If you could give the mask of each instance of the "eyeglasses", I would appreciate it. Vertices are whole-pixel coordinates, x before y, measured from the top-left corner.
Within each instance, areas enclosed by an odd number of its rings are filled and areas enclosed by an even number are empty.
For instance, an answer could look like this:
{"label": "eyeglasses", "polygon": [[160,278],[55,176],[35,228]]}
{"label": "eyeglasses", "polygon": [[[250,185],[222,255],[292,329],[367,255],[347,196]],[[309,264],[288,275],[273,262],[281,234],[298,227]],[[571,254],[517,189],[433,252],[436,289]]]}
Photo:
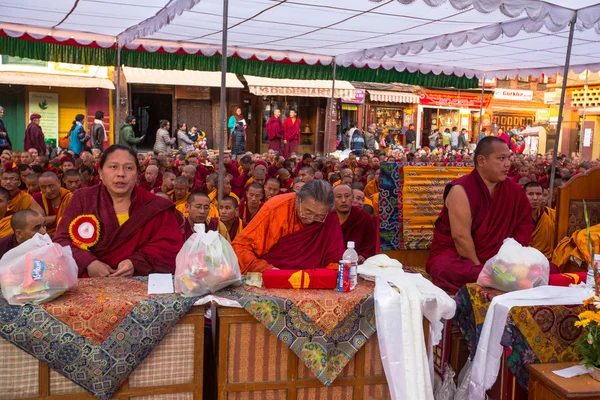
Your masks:
{"label": "eyeglasses", "polygon": [[14,182],[18,182],[19,180],[19,178],[14,178],[14,177],[12,178],[2,178],[0,179],[1,181]]}
{"label": "eyeglasses", "polygon": [[299,206],[299,216],[304,219],[309,220],[312,222],[316,222],[323,223],[328,215],[316,215],[311,212],[313,211],[307,210],[309,211],[305,214],[302,210],[302,202],[300,199]]}

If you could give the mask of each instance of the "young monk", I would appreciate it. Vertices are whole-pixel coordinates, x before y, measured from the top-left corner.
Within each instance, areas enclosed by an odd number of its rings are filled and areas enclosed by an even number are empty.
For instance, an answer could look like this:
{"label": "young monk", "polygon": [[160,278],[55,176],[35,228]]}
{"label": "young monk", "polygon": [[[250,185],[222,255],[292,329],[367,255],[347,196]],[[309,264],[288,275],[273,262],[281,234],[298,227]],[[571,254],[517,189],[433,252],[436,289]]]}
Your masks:
{"label": "young monk", "polygon": [[248,224],[254,217],[263,206],[264,190],[263,186],[257,183],[252,183],[248,188],[246,199],[240,204],[240,217],[242,221]]}
{"label": "young monk", "polygon": [[280,194],[280,181],[274,178],[269,178],[266,182],[264,186],[265,198],[265,202],[279,194]]}
{"label": "young monk", "polygon": [[4,187],[0,187],[0,238],[3,238],[9,236],[13,233],[13,229],[11,226],[11,219],[15,212],[9,209],[10,197],[10,193]]}
{"label": "young monk", "polygon": [[61,187],[59,178],[54,172],[44,172],[39,178],[40,192],[33,196],[34,200],[44,209],[45,213],[46,230],[48,234],[54,234],[63,216],[65,211],[71,200],[72,194],[70,190]]}
{"label": "young monk", "polygon": [[227,229],[229,234],[230,242],[234,240],[237,235],[245,228],[247,224],[242,221],[239,217],[239,213],[238,202],[234,197],[230,196],[224,196],[221,202],[219,212],[220,210],[220,221],[224,224]]}
{"label": "young monk", "polygon": [[187,203],[189,192],[189,182],[187,177],[181,176],[175,179],[173,184],[173,188],[172,192],[171,197],[174,203],[176,210],[180,211],[187,218]]}
{"label": "young monk", "polygon": [[137,156],[130,147],[117,144],[108,147],[101,157],[99,173],[102,183],[93,187],[81,189],[75,192],[58,227],[54,241],[64,246],[70,245],[81,276],[97,277],[138,275],[145,276],[151,273],[175,273],[175,258],[183,243],[177,221],[171,203],[137,186],[138,170]]}
{"label": "young monk", "polygon": [[361,264],[368,258],[375,255],[376,251],[376,230],[371,217],[368,213],[362,210],[362,207],[353,207],[353,196],[352,189],[347,185],[341,184],[333,188],[335,209],[340,223],[345,244],[352,240],[355,244],[355,248],[359,257],[359,264]]}
{"label": "young monk", "polygon": [[279,180],[280,184],[281,191],[285,193],[289,191],[293,186],[294,181],[291,179],[290,174],[288,170],[284,168],[280,168],[278,171],[277,179]]}
{"label": "young monk", "polygon": [[534,228],[532,235],[532,239],[531,246],[537,249],[544,254],[550,260],[556,246],[555,241],[555,237],[556,211],[546,206],[543,201],[544,197],[544,192],[542,186],[537,182],[528,182],[523,188],[528,198],[531,205]]}
{"label": "young monk", "polygon": [[7,190],[10,194],[10,199],[9,208],[13,213],[25,209],[31,209],[43,215],[45,215],[42,207],[34,201],[32,196],[26,192],[19,189],[20,181],[18,172],[15,170],[7,170],[2,173],[1,178],[1,186]]}
{"label": "young monk", "polygon": [[532,239],[533,225],[530,211],[531,207],[525,193],[519,185],[507,178],[507,173],[510,167],[510,151],[506,143],[500,137],[488,136],[479,142],[475,151],[475,169],[470,173],[448,184],[444,193],[444,206],[435,224],[433,240],[429,257],[426,266],[434,284],[450,293],[454,293],[467,283],[475,282],[486,261],[497,254],[505,238],[511,237],[524,246],[528,246]]}
{"label": "young monk", "polygon": [[165,171],[163,174],[163,179],[162,184],[159,191],[154,191],[155,195],[156,194],[160,192],[166,193],[170,197],[173,193],[174,188],[174,184],[176,177],[176,176],[173,172],[169,171]]}
{"label": "young monk", "polygon": [[75,170],[69,170],[63,174],[63,184],[64,188],[72,192],[80,188],[82,184],[82,176],[79,171]]}
{"label": "young monk", "polygon": [[[0,258],[2,258],[5,253],[32,238],[37,233],[46,234],[46,226],[44,217],[32,210],[21,210],[14,214],[10,219],[10,225],[13,233],[0,239]],[[3,188],[0,192],[0,211],[2,208],[1,202],[3,204],[2,196]]]}
{"label": "young monk", "polygon": [[39,186],[39,175],[35,173],[34,173],[27,175],[25,178],[25,184],[27,189],[27,193],[33,196],[34,194],[39,192],[40,191]]}
{"label": "young monk", "polygon": [[189,194],[186,205],[186,210],[188,215],[185,222],[184,233],[184,240],[187,240],[194,232],[194,224],[204,224],[206,232],[210,230],[219,232],[223,237],[230,241],[228,230],[222,222],[217,218],[209,218],[210,204],[210,200],[205,192],[195,191]]}

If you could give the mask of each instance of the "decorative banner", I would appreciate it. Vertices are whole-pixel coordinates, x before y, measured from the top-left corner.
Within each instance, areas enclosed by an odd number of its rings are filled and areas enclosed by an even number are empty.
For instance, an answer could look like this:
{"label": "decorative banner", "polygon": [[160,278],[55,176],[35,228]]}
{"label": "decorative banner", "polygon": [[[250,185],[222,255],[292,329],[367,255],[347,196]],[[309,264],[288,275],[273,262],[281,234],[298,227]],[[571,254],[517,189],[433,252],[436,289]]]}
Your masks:
{"label": "decorative banner", "polygon": [[32,114],[41,114],[40,125],[44,133],[46,142],[56,144],[58,140],[59,126],[59,97],[57,93],[29,92],[29,114],[27,118]]}
{"label": "decorative banner", "polygon": [[[443,92],[433,91],[424,91],[420,93],[420,105],[448,107],[480,109],[481,105],[481,95],[473,93]],[[488,108],[492,96],[487,94],[486,94],[484,97],[483,108]]]}
{"label": "decorative banner", "polygon": [[363,89],[355,89],[354,92],[354,97],[352,98],[342,98],[342,102],[344,103],[363,104],[365,100],[365,90]]}
{"label": "decorative banner", "polygon": [[531,101],[533,98],[533,91],[529,90],[506,89],[502,89],[496,88],[494,91],[494,98],[497,99],[509,100],[520,101]]}
{"label": "decorative banner", "polygon": [[32,66],[39,67],[47,67],[49,62],[44,61],[26,58],[11,56],[6,55],[2,55],[2,64],[7,65],[7,64],[14,65]]}

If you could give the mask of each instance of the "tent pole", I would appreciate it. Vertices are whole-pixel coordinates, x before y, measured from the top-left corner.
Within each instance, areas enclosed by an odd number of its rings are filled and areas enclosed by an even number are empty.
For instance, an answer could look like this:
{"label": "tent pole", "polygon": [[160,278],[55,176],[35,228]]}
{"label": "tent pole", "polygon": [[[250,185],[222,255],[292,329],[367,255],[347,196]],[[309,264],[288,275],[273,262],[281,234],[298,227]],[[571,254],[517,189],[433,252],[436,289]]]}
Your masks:
{"label": "tent pole", "polygon": [[225,133],[226,129],[226,125],[225,121],[226,117],[226,85],[227,63],[227,44],[228,22],[228,0],[223,0],[223,21],[221,58],[222,56],[221,75],[220,102],[220,107],[219,142],[219,165],[218,188],[218,201],[220,206],[223,196],[224,174],[224,162],[223,158],[225,150],[225,141],[227,137]]}
{"label": "tent pole", "polygon": [[337,66],[335,57],[334,56],[333,61],[332,84],[332,89],[330,102],[330,106],[328,111],[329,117],[327,121],[328,125],[326,131],[324,146],[323,150],[323,154],[329,154],[329,147],[331,140],[331,138],[334,133],[332,131],[332,127],[334,112],[335,91],[336,75],[336,68]]}
{"label": "tent pole", "polygon": [[482,79],[481,101],[480,106],[479,119],[478,134],[477,138],[481,134],[483,118],[483,112],[484,96],[485,78],[485,74],[484,72]]}
{"label": "tent pole", "polygon": [[119,144],[119,136],[120,132],[118,128],[121,122],[120,110],[121,104],[121,95],[120,91],[121,87],[121,48],[117,41],[117,66],[116,70],[117,74],[116,102],[116,108],[114,125],[113,130],[114,128],[114,142]]}
{"label": "tent pole", "polygon": [[584,89],[584,101],[582,115],[582,121],[580,130],[579,157],[579,163],[583,162],[583,140],[585,132],[586,104],[587,106],[587,95],[589,75],[589,69],[586,69],[586,77]]}
{"label": "tent pole", "polygon": [[549,191],[548,204],[551,208],[552,203],[554,186],[557,161],[557,156],[562,126],[564,105],[565,99],[568,74],[570,67],[570,59],[573,41],[574,31],[577,19],[577,10],[570,24],[570,30],[563,74],[562,90],[561,94],[558,117],[553,154],[553,159],[551,171]]}

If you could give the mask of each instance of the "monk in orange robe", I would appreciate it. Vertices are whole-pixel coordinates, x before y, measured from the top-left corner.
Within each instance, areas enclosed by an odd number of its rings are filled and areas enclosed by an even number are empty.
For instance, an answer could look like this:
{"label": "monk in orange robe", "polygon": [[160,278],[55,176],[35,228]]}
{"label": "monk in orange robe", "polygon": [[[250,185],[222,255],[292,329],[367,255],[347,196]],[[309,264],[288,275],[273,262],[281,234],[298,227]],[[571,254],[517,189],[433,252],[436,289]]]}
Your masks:
{"label": "monk in orange robe", "polygon": [[237,236],[232,245],[237,255],[242,273],[253,272],[260,272],[270,269],[303,269],[326,268],[336,269],[344,251],[343,237],[339,221],[336,214],[330,212],[333,206],[333,192],[329,184],[323,181],[313,180],[304,185],[298,193],[283,194],[275,197],[265,204],[244,230]]}
{"label": "monk in orange robe", "polygon": [[10,193],[4,188],[0,186],[0,238],[7,237],[13,234],[13,229],[11,226],[11,219],[14,213],[13,211],[9,209],[10,197]]}
{"label": "monk in orange robe", "polygon": [[243,229],[248,225],[239,218],[239,204],[235,198],[231,196],[225,196],[222,200],[219,208],[220,214],[220,222],[226,227],[229,234],[230,242],[234,240],[237,235],[241,233]]}
{"label": "monk in orange robe", "polygon": [[446,187],[444,194],[444,206],[435,224],[430,256],[426,264],[427,271],[431,276],[434,284],[450,293],[454,293],[464,285],[476,281],[486,261],[496,255],[506,238],[512,238],[525,247],[531,242],[533,226],[528,199],[521,187],[507,178],[507,174],[510,168],[510,151],[504,141],[498,137],[488,136],[479,142],[475,151],[475,168],[471,173],[451,182]]}
{"label": "monk in orange robe", "polygon": [[21,182],[19,176],[18,171],[7,170],[2,173],[1,178],[1,185],[10,193],[11,199],[9,205],[9,210],[16,212],[25,209],[31,209],[45,216],[44,210],[33,200],[33,197],[26,192],[19,189]]}
{"label": "monk in orange robe", "polygon": [[537,182],[529,182],[523,187],[531,205],[534,227],[532,238],[531,246],[537,249],[544,254],[550,260],[556,246],[555,239],[556,214],[555,210],[545,206],[543,201],[544,197],[542,186]]}
{"label": "monk in orange robe", "polygon": [[53,172],[43,172],[39,178],[40,192],[36,193],[33,197],[36,202],[43,208],[46,214],[45,220],[47,233],[53,235],[72,197],[72,193],[70,190],[60,187],[60,181],[57,175]]}
{"label": "monk in orange robe", "polygon": [[174,182],[173,189],[171,197],[175,205],[176,210],[180,212],[186,217],[188,216],[186,204],[188,199],[189,191],[189,185],[188,180],[185,176],[181,176],[176,178]]}

